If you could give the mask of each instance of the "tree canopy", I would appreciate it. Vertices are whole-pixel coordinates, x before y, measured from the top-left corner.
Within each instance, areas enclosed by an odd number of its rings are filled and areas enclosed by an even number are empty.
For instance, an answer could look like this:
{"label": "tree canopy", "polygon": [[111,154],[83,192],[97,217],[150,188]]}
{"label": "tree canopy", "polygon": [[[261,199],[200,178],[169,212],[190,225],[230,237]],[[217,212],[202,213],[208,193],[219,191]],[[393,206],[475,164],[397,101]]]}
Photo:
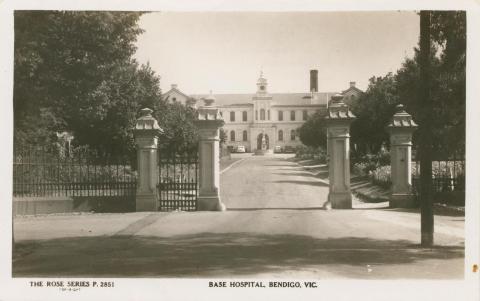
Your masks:
{"label": "tree canopy", "polygon": [[320,112],[316,112],[316,113],[310,116],[307,120],[298,130],[299,137],[302,143],[308,146],[315,147],[321,147],[325,149],[327,144],[327,136],[325,118],[325,113]]}
{"label": "tree canopy", "polygon": [[194,135],[193,131],[181,133],[180,128],[193,118],[193,113],[188,109],[178,104],[171,104],[162,99],[159,76],[148,65],[141,65],[132,57],[136,50],[135,41],[143,31],[138,24],[141,12],[93,12],[71,11],[15,11],[14,93],[14,142],[26,143],[49,143],[54,141],[56,132],[68,131],[74,134],[74,144],[79,145],[87,145],[99,151],[111,154],[123,152],[134,149],[132,131],[139,110],[145,106],[154,109],[161,125],[168,134],[159,141],[166,143],[175,141],[179,144],[186,144],[185,140],[192,140]]}
{"label": "tree canopy", "polygon": [[[383,129],[387,124],[394,112],[395,104],[402,103],[417,122],[421,124],[425,115],[423,110],[431,110],[432,114],[430,118],[432,123],[434,147],[437,152],[450,153],[460,150],[464,150],[465,138],[465,104],[466,96],[465,92],[466,40],[466,19],[465,12],[449,11],[431,12],[431,40],[430,65],[432,77],[430,81],[430,87],[431,107],[426,107],[420,100],[420,86],[419,51],[416,47],[414,57],[405,59],[401,67],[396,73],[372,78],[365,94],[351,107],[357,118],[352,125],[352,142],[361,154],[378,151],[382,144],[389,144],[388,136]],[[418,139],[415,134],[414,140]]]}

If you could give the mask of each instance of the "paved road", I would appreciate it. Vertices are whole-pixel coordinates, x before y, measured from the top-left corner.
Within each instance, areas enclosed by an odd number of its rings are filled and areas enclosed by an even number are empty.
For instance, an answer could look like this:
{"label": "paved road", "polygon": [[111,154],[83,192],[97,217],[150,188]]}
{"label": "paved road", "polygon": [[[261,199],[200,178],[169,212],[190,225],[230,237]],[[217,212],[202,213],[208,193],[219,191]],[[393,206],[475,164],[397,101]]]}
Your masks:
{"label": "paved road", "polygon": [[276,156],[256,156],[244,157],[244,160],[234,165],[226,172],[221,176],[221,197],[228,209],[233,210],[240,209],[267,208],[271,209],[276,208],[280,209],[293,208],[301,209],[312,208],[321,208],[327,199],[328,193],[328,185],[323,181],[316,178],[297,164],[288,160],[288,156],[274,155]]}
{"label": "paved road", "polygon": [[417,278],[439,279],[463,277],[463,217],[436,216],[436,247],[432,249],[418,248],[420,218],[417,212],[383,209],[319,210],[326,198],[326,187],[307,174],[296,164],[277,157],[250,157],[232,166],[222,174],[222,196],[229,210],[225,212],[93,214],[24,217],[15,219],[15,238],[18,243],[13,264],[14,276],[72,276],[217,277],[221,278],[236,277],[294,277],[323,279],[342,278],[380,279]]}

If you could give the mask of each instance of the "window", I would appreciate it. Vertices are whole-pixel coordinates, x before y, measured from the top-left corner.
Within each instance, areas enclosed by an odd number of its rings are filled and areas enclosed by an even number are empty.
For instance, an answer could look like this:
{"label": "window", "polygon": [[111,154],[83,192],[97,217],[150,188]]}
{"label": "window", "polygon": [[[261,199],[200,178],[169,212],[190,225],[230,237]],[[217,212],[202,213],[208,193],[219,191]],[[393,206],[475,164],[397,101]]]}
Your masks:
{"label": "window", "polygon": [[295,130],[291,130],[291,139],[293,142],[296,138],[296,135]]}
{"label": "window", "polygon": [[255,119],[258,120],[258,110],[256,110],[255,113]]}
{"label": "window", "polygon": [[247,141],[248,139],[247,132],[245,129],[243,132],[243,141]]}
{"label": "window", "polygon": [[295,111],[291,111],[290,114],[290,119],[291,121],[295,121]]}
{"label": "window", "polygon": [[235,121],[235,112],[233,111],[231,112],[230,113],[230,121],[233,122]]}
{"label": "window", "polygon": [[306,121],[308,117],[308,115],[307,110],[303,110],[303,120]]}
{"label": "window", "polygon": [[235,131],[232,130],[230,133],[230,139],[231,141],[235,141]]}
{"label": "window", "polygon": [[267,110],[267,119],[270,120],[270,110]]}
{"label": "window", "polygon": [[353,96],[352,94],[350,97],[351,100],[354,100],[355,98],[354,94]]}
{"label": "window", "polygon": [[262,91],[265,90],[265,86],[261,85],[263,86],[260,86],[260,90]]}
{"label": "window", "polygon": [[260,111],[260,120],[265,120],[265,110],[262,108]]}
{"label": "window", "polygon": [[248,112],[244,111],[242,113],[242,119],[245,123],[247,120],[247,113]]}
{"label": "window", "polygon": [[223,111],[220,111],[220,116],[224,117],[223,116]]}
{"label": "window", "polygon": [[176,97],[173,97],[172,100],[175,101],[176,101]]}
{"label": "window", "polygon": [[283,111],[278,111],[278,119],[279,121],[283,121]]}
{"label": "window", "polygon": [[283,141],[283,130],[279,130],[278,135],[278,139],[279,141]]}

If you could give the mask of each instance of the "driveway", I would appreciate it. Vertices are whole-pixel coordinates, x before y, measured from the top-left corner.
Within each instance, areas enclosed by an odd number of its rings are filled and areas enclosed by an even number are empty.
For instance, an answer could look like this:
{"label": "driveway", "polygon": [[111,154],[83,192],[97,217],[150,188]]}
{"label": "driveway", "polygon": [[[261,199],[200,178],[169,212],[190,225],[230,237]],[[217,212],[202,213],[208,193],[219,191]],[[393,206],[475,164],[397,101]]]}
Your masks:
{"label": "driveway", "polygon": [[318,179],[297,164],[288,160],[291,155],[287,156],[283,155],[274,155],[272,156],[252,156],[246,157],[223,174],[221,178],[221,194],[222,200],[229,210],[262,208],[275,209],[308,209],[321,208],[327,199],[328,193],[328,184]]}
{"label": "driveway", "polygon": [[420,236],[420,217],[417,212],[387,209],[319,210],[326,200],[328,188],[294,163],[280,156],[262,157],[253,156],[237,162],[222,174],[221,195],[228,208],[226,212],[149,212],[120,214],[80,214],[21,217],[14,219],[16,246],[13,263],[13,276],[154,277],[261,278],[366,279],[462,279],[464,272],[464,250],[463,217],[436,216],[436,247],[427,249],[418,248]]}

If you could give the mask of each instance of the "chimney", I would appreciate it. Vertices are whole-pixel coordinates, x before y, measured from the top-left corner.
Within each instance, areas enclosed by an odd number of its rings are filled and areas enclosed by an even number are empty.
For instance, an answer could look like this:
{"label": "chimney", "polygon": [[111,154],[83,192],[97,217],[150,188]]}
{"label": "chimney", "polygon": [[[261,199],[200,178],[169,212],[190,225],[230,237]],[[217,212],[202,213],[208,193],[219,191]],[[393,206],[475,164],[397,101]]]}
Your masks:
{"label": "chimney", "polygon": [[171,84],[171,89],[177,89],[178,85],[176,84]]}
{"label": "chimney", "polygon": [[356,84],[356,82],[352,81],[350,83],[350,88],[354,88]]}
{"label": "chimney", "polygon": [[310,70],[310,92],[318,92],[318,70]]}

